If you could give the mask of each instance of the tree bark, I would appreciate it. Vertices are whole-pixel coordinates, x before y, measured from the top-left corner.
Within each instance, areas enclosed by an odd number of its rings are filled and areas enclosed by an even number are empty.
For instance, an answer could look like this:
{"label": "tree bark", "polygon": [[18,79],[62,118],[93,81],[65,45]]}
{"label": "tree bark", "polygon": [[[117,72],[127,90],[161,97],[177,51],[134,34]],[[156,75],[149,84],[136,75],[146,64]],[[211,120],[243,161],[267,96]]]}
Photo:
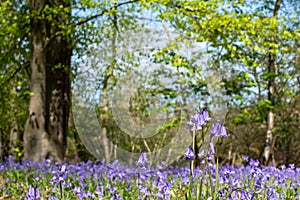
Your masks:
{"label": "tree bark", "polygon": [[2,134],[2,130],[0,128],[0,162],[3,162],[3,144],[2,140],[3,136]]}
{"label": "tree bark", "polygon": [[[18,146],[20,139],[19,129],[16,114],[17,113],[15,101],[14,99],[11,100],[12,116],[12,124],[10,130],[9,148],[9,155],[10,155],[15,159],[19,158],[17,153],[16,150]],[[11,90],[11,94],[13,95],[16,91],[16,87],[13,87]]]}
{"label": "tree bark", "polygon": [[[267,122],[267,126],[266,141],[265,145],[264,152],[265,165],[268,165],[269,161],[272,156],[272,164],[274,167],[275,163],[274,149],[275,143],[273,146],[273,133],[275,117],[273,109],[268,110]],[[268,99],[271,103],[271,107],[275,107],[275,78],[273,75],[268,81]],[[275,66],[275,55],[270,52],[268,56],[268,72],[274,74],[276,73]],[[280,7],[281,0],[276,0],[275,6],[273,12],[273,17],[277,17],[278,12]],[[274,37],[271,37],[272,41],[274,42]]]}
{"label": "tree bark", "polygon": [[66,148],[66,141],[69,113],[70,87],[70,65],[71,55],[70,40],[65,36],[61,36],[59,25],[69,23],[70,13],[66,13],[52,14],[52,18],[55,22],[55,26],[52,21],[47,21],[47,17],[42,17],[43,8],[47,5],[51,8],[55,6],[62,5],[70,8],[70,3],[63,0],[48,1],[42,0],[28,0],[28,5],[32,14],[31,23],[31,42],[32,48],[30,89],[33,94],[30,99],[29,110],[29,116],[25,125],[24,138],[24,158],[36,161],[43,160],[44,158],[51,157],[58,161],[63,161]]}
{"label": "tree bark", "polygon": [[9,150],[9,154],[15,158],[15,160],[18,156],[17,152],[16,151],[17,146],[18,148],[19,136],[19,130],[18,126],[17,121],[15,118],[14,121],[13,121],[10,133]]}

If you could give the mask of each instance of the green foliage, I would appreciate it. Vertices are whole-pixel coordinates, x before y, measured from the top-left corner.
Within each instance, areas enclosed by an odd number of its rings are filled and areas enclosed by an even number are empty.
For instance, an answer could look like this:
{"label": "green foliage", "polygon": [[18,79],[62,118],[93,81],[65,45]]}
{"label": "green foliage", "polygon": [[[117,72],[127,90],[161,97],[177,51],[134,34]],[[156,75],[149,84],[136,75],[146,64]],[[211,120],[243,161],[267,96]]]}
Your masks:
{"label": "green foliage", "polygon": [[[0,117],[0,128],[2,143],[2,149],[3,155],[8,155],[9,134],[10,130],[15,122],[19,127],[19,132],[23,132],[23,125],[25,122],[27,114],[27,109],[29,97],[29,83],[28,85],[29,73],[28,69],[29,63],[28,59],[29,55],[28,50],[29,49],[27,36],[29,20],[29,17],[22,1],[2,1],[0,5],[0,16],[1,20],[0,35],[0,53],[1,51],[0,60],[0,99],[1,105],[0,107],[2,115]],[[19,144],[17,150],[21,153],[22,146],[19,140]],[[21,139],[20,134],[18,139]]]}

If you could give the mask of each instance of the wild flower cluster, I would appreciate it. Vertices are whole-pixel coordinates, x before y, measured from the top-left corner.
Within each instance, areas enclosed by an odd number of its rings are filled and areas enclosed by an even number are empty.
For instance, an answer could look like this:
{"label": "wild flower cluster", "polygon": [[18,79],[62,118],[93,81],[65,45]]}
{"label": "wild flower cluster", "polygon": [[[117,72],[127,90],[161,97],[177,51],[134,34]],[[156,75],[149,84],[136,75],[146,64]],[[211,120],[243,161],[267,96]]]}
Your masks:
{"label": "wild flower cluster", "polygon": [[[211,121],[211,117],[209,115],[208,110],[204,108],[202,112],[196,111],[189,121],[186,123],[189,125],[190,129],[193,133],[193,141],[196,136],[196,132],[199,130],[203,130],[203,129],[207,124],[207,123]],[[209,148],[207,152],[207,157],[210,158],[211,156],[216,154],[212,140],[213,137],[220,138],[228,137],[225,126],[224,126],[222,122],[218,121],[217,123],[213,123],[209,133],[208,132],[210,139],[209,144]],[[187,150],[185,154],[184,153],[185,159],[190,161],[195,159],[196,155],[194,153],[195,145],[194,143],[192,148],[192,146],[187,147]],[[201,151],[198,155],[200,158],[206,156],[204,155],[204,151]]]}
{"label": "wild flower cluster", "polygon": [[[155,170],[145,173],[131,173],[129,167],[127,171],[119,171],[119,164],[115,163],[109,166],[99,163],[87,162],[83,162],[76,164],[71,164],[65,163],[61,165],[54,163],[43,162],[39,163],[26,162],[20,163],[7,160],[7,161],[0,164],[0,195],[1,199],[25,199],[29,200],[44,199],[54,200],[61,199],[117,199],[121,200],[144,199],[187,199],[186,194],[190,189],[190,169],[187,167],[181,167],[171,166],[166,169],[159,168]],[[204,168],[195,168],[192,179],[193,183],[192,193],[193,199],[197,199],[197,195],[201,194],[202,199],[212,199],[210,184],[215,186],[216,196],[220,199],[259,199],[273,200],[280,199],[300,199],[300,168],[296,168],[292,165],[279,168],[261,166],[258,161],[246,158],[245,165],[237,167],[227,166],[223,166],[218,169],[216,165],[208,165]],[[211,183],[208,174],[209,169],[211,172]]]}
{"label": "wild flower cluster", "polygon": [[[145,168],[149,161],[146,156],[146,152],[143,151],[134,168],[129,166],[123,166],[116,162],[108,165],[98,162],[82,162],[75,164],[64,163],[60,164],[48,160],[40,163],[34,163],[30,161],[14,162],[10,157],[0,164],[0,199],[21,199],[30,200],[47,199],[51,200],[66,199],[81,199],[144,200],[151,199],[155,200],[180,199],[192,200],[209,199],[228,199],[232,200],[241,199],[249,200],[255,199],[259,200],[296,199],[300,199],[300,168],[295,168],[294,165],[284,166],[280,168],[261,166],[259,162],[247,157],[244,158],[244,164],[238,167],[228,166],[218,166],[218,162],[215,164],[208,159],[203,159],[206,161],[204,166],[195,168],[191,174],[191,169],[185,165],[171,165],[167,168],[160,167],[151,171],[136,171],[136,169]],[[201,130],[211,120],[205,108],[202,112],[196,112],[188,123],[194,133],[198,130]],[[221,122],[213,123],[209,133],[210,138],[217,137],[227,137],[226,130]],[[189,162],[193,162],[195,156],[193,147],[189,146],[184,156]],[[210,147],[206,156],[215,155],[213,144],[210,139]]]}

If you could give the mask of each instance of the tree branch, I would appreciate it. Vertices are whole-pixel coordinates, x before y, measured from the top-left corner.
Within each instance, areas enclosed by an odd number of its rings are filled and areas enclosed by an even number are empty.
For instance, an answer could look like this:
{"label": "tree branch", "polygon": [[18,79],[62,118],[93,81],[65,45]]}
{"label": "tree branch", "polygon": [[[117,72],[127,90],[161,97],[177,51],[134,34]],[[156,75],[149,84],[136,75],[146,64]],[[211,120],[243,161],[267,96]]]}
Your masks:
{"label": "tree branch", "polygon": [[1,84],[0,87],[1,91],[3,89],[5,85],[9,84],[9,83],[18,73],[18,72],[22,71],[21,70],[24,66],[25,64],[25,67],[29,65],[29,62],[27,62],[23,65],[20,65],[6,81],[3,81],[5,82]]}
{"label": "tree branch", "polygon": [[276,17],[280,8],[281,0],[276,0],[275,6],[273,12],[273,17]]}
{"label": "tree branch", "polygon": [[107,9],[102,10],[101,12],[97,14],[87,18],[83,20],[78,22],[79,23],[77,23],[72,26],[78,26],[88,22],[98,17],[102,16],[106,13],[112,10],[113,9],[120,7],[124,5],[130,4],[133,3],[140,1],[141,0],[130,0],[128,1],[127,1],[116,4],[113,6]]}
{"label": "tree branch", "polygon": [[22,38],[21,36],[19,41],[13,40],[15,41],[11,41],[11,45],[8,48],[5,54],[7,54],[2,56],[0,58],[0,62],[4,61],[3,60],[3,58],[5,58],[13,52],[14,49],[15,51],[16,47],[17,47],[22,44],[22,43],[28,35],[29,34],[29,30],[25,32],[23,36],[22,34]]}
{"label": "tree branch", "polygon": [[126,17],[130,17],[134,18],[138,20],[143,20],[153,22],[160,22],[161,24],[162,20],[150,18],[144,17],[139,17],[136,15],[126,15],[126,14],[122,16]]}

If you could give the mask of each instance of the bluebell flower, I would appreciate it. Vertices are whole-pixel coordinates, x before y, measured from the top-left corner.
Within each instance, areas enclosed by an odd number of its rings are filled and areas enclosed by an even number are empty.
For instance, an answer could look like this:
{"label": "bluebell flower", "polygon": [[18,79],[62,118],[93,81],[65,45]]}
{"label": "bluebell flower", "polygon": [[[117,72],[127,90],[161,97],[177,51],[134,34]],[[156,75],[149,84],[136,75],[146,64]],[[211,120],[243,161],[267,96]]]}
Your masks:
{"label": "bluebell flower", "polygon": [[108,189],[111,194],[115,194],[117,190],[116,189],[114,186],[109,186]]}
{"label": "bluebell flower", "polygon": [[204,150],[203,150],[199,152],[198,157],[198,158],[202,158],[206,155],[205,154]]}
{"label": "bluebell flower", "polygon": [[243,199],[250,200],[251,199],[248,193],[246,192],[244,191],[246,190],[242,190],[241,195],[242,200]]}
{"label": "bluebell flower", "polygon": [[277,200],[278,199],[276,191],[273,187],[269,186],[266,187],[267,191],[267,198],[271,200]]}
{"label": "bluebell flower", "polygon": [[110,199],[117,200],[123,200],[123,199],[120,194],[116,194],[118,193],[114,194],[112,198]]}
{"label": "bluebell flower", "polygon": [[204,118],[205,122],[207,122],[211,120],[211,117],[210,117],[208,112],[206,108],[204,108],[202,112],[202,114]]}
{"label": "bluebell flower", "polygon": [[142,186],[144,185],[140,185],[139,188],[142,194],[143,192],[144,196],[149,196],[150,194],[150,189],[147,187]]}
{"label": "bluebell flower", "polygon": [[167,181],[163,184],[165,185],[161,185],[160,189],[163,194],[165,198],[169,198],[170,196],[170,192],[171,188],[169,183]]}
{"label": "bluebell flower", "polygon": [[73,193],[80,199],[83,199],[84,195],[84,191],[82,190],[81,189],[79,186],[77,186],[73,189]]}
{"label": "bluebell flower", "polygon": [[218,192],[221,198],[225,198],[226,197],[226,193],[224,192],[227,192],[227,188],[223,188]]}
{"label": "bluebell flower", "polygon": [[249,156],[243,156],[242,159],[243,160],[246,162],[250,161],[249,160]]}
{"label": "bluebell flower", "polygon": [[56,170],[52,171],[53,172],[51,173],[56,175],[51,179],[50,184],[64,184],[66,179],[67,179],[68,175],[68,173],[66,169],[67,165],[66,167],[66,164],[64,164],[62,165],[60,170]]}
{"label": "bluebell flower", "polygon": [[130,182],[126,188],[126,192],[130,191],[131,187],[132,189],[132,184]]}
{"label": "bluebell flower", "polygon": [[253,166],[258,167],[260,163],[258,160],[250,159],[250,164],[249,162],[250,166]]}
{"label": "bluebell flower", "polygon": [[189,122],[186,123],[189,125],[191,131],[201,130],[204,125],[206,124],[203,114],[198,111],[197,110],[191,118]]}
{"label": "bluebell flower", "polygon": [[262,181],[259,177],[258,179],[256,179],[254,186],[256,189],[262,189]]}
{"label": "bluebell flower", "polygon": [[143,150],[136,164],[138,165],[136,166],[144,167],[145,167],[145,166],[148,161],[147,157],[146,156],[146,152],[147,151]]}
{"label": "bluebell flower", "polygon": [[288,167],[290,169],[295,169],[295,165],[293,164],[289,164]]}
{"label": "bluebell flower", "polygon": [[170,194],[171,186],[169,182],[165,179],[159,179],[158,183],[157,184],[157,188],[159,189],[159,193],[158,193],[155,195],[153,196],[156,196],[160,198],[161,199],[168,199],[170,198]]}
{"label": "bluebell flower", "polygon": [[98,185],[95,193],[101,197],[101,199],[104,195],[104,186],[101,187],[101,189],[99,185]]}
{"label": "bluebell flower", "polygon": [[197,114],[198,118],[197,124],[199,127],[199,129],[202,129],[202,125],[203,127],[206,123],[205,119],[203,114],[198,112],[198,116]]}
{"label": "bluebell flower", "polygon": [[190,161],[195,159],[195,156],[193,148],[190,146],[189,146],[186,151],[184,155],[185,159],[186,160]]}
{"label": "bluebell flower", "polygon": [[182,184],[187,186],[188,185],[190,184],[190,177],[183,177],[182,180]]}
{"label": "bluebell flower", "polygon": [[93,199],[94,195],[89,191],[85,193],[84,194],[84,198],[91,199]]}
{"label": "bluebell flower", "polygon": [[223,137],[221,138],[228,137],[225,126],[222,123],[218,122],[217,123],[212,125],[212,128],[210,132],[212,136],[219,137]]}
{"label": "bluebell flower", "polygon": [[38,188],[34,188],[31,184],[28,192],[25,198],[25,200],[33,200],[40,199],[41,197],[40,192]]}
{"label": "bluebell flower", "polygon": [[214,150],[214,145],[211,141],[209,144],[210,148],[209,154],[212,155],[216,155],[215,148]]}
{"label": "bluebell flower", "polygon": [[196,127],[196,119],[195,121],[194,116],[192,116],[190,120],[190,121],[187,122],[188,126],[189,124],[190,131],[196,131],[197,130]]}

